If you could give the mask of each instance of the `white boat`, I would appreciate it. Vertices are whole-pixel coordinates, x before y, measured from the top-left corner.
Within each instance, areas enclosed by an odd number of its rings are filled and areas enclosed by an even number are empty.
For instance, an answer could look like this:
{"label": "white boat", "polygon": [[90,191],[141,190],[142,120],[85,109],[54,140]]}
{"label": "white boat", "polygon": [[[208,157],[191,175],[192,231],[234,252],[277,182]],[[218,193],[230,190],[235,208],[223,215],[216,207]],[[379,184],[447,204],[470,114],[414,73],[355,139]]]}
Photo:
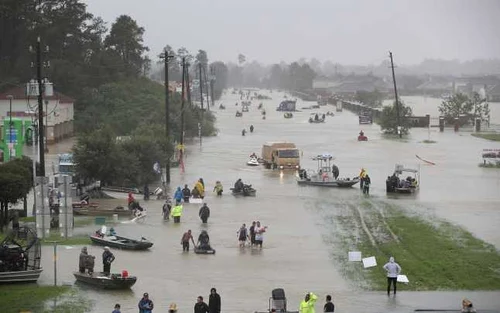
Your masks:
{"label": "white boat", "polygon": [[248,166],[258,166],[261,164],[259,163],[257,158],[252,157],[247,163]]}
{"label": "white boat", "polygon": [[299,171],[298,175],[297,183],[300,185],[308,185],[313,186],[332,187],[347,188],[351,187],[356,184],[360,181],[359,177],[347,178],[335,178],[332,172],[332,166],[331,161],[335,158],[330,154],[323,154],[315,157],[312,159],[318,162],[318,167],[317,171],[309,173],[303,169]]}

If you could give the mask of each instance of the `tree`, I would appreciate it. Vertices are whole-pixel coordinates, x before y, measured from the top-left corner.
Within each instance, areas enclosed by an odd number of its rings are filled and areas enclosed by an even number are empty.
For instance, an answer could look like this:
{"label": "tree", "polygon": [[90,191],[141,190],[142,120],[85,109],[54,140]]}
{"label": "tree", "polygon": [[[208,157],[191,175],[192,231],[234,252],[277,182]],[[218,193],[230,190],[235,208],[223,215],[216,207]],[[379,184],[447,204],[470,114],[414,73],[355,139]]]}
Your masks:
{"label": "tree", "polygon": [[208,59],[207,52],[204,50],[199,49],[198,53],[196,56],[196,62],[197,64],[201,64],[204,68],[206,67],[208,63]]}
{"label": "tree", "polygon": [[384,96],[382,93],[375,89],[374,91],[356,91],[355,98],[355,100],[367,106],[374,108],[382,106],[382,102],[384,98]]}
{"label": "tree", "polygon": [[116,19],[115,23],[112,24],[110,32],[106,38],[104,43],[107,50],[118,56],[123,63],[122,67],[124,72],[130,76],[137,77],[142,73],[146,60],[143,53],[149,50],[143,43],[144,28],[138,26],[135,20],[126,15],[121,15]]}
{"label": "tree", "polygon": [[215,77],[214,88],[214,97],[216,100],[220,99],[223,90],[227,87],[228,79],[228,69],[225,63],[218,61],[210,64],[210,67],[213,71]]}
{"label": "tree", "polygon": [[461,92],[443,101],[439,107],[439,111],[442,116],[444,116],[446,122],[451,124],[454,123],[457,117],[463,123],[467,123],[473,121],[476,117],[484,121],[488,121],[490,113],[488,103],[477,93],[473,93],[471,97],[469,97]]}
{"label": "tree", "polygon": [[190,64],[193,59],[193,57],[190,53],[185,47],[180,47],[177,52],[178,60],[179,64],[182,64],[182,59],[185,58],[186,62]]}
{"label": "tree", "polygon": [[3,231],[3,226],[8,224],[8,203],[15,203],[19,200],[25,198],[29,192],[33,184],[32,175],[30,170],[31,166],[31,162],[27,167],[27,161],[24,159],[14,160],[0,165],[0,230]]}
{"label": "tree", "polygon": [[[396,103],[395,101],[392,106],[384,106],[379,122],[382,130],[387,134],[398,134],[398,123]],[[401,134],[405,135],[409,133],[409,129],[411,128],[411,122],[410,117],[413,115],[411,107],[406,106],[400,99],[399,104],[399,118],[401,129]]]}
{"label": "tree", "polygon": [[242,65],[242,64],[246,62],[246,58],[243,54],[239,53],[241,54],[238,54],[238,63],[241,67]]}

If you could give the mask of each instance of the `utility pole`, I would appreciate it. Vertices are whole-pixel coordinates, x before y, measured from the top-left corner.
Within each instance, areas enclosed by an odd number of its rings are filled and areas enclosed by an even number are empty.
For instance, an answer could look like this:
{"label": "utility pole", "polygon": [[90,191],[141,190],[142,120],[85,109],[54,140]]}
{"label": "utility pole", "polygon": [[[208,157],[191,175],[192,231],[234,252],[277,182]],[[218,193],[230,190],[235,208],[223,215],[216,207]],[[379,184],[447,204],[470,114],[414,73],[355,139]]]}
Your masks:
{"label": "utility pole", "polygon": [[12,129],[13,131],[12,124],[12,103],[13,97],[12,95],[8,95],[7,97],[9,100],[9,161],[12,160],[12,151],[13,147],[12,138]]}
{"label": "utility pole", "polygon": [[[186,87],[186,81],[187,67],[185,57],[183,57],[182,60],[182,82],[181,103],[181,117],[180,142],[179,142],[181,146],[182,147],[184,143],[184,113],[185,107]],[[181,151],[181,158],[183,157],[182,154],[182,148]]]}
{"label": "utility pole", "polygon": [[215,69],[213,65],[210,68],[211,75],[210,80],[210,95],[212,102],[212,106],[215,106],[214,93],[215,74]]}
{"label": "utility pole", "polygon": [[205,67],[204,65],[203,70],[205,81],[205,87],[207,98],[207,110],[210,111],[210,106],[208,98],[209,98],[209,83],[207,75],[206,66]]}
{"label": "utility pole", "polygon": [[390,57],[392,73],[394,88],[395,98],[396,104],[397,124],[397,131],[399,135],[400,138],[402,138],[400,119],[399,106],[399,101],[397,91],[396,79],[395,74],[393,61],[393,57],[392,52],[389,52],[389,57]]}
{"label": "utility pole", "polygon": [[[160,59],[164,59],[164,63],[165,69],[164,68],[165,82],[165,119],[166,123],[165,128],[166,133],[167,145],[170,145],[171,141],[170,113],[169,94],[169,60],[175,56],[169,54],[168,50],[164,48],[164,53],[160,55]],[[166,174],[166,184],[169,184],[171,182],[170,169],[171,156],[169,152],[169,147],[167,147],[166,168],[165,166]],[[166,194],[166,187],[164,191]]]}
{"label": "utility pole", "polygon": [[40,36],[38,36],[36,46],[36,58],[38,89],[38,122],[39,130],[38,130],[40,162],[40,176],[45,177],[45,138],[46,136],[44,127],[43,114],[43,99],[44,85],[42,79],[42,71],[41,48],[41,41]]}
{"label": "utility pole", "polygon": [[[199,83],[201,102],[201,106],[200,121],[198,126],[200,142],[200,147],[202,144],[202,130],[204,111],[204,104],[203,93],[202,74],[202,65],[203,64],[199,63],[199,79],[200,85]],[[209,103],[207,103],[207,106],[209,106]]]}

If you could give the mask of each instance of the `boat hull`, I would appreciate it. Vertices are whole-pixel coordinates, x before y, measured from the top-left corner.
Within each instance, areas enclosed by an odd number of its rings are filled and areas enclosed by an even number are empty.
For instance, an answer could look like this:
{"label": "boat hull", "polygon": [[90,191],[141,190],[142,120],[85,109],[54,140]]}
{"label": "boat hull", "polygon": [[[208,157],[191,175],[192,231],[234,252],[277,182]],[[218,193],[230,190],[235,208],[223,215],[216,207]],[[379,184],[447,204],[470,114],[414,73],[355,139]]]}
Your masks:
{"label": "boat hull", "polygon": [[247,162],[247,166],[259,166],[260,164],[261,163],[255,162]]}
{"label": "boat hull", "polygon": [[35,269],[37,270],[18,271],[4,272],[0,272],[0,284],[17,283],[26,282],[24,283],[36,282],[39,278],[43,270],[44,269]]}
{"label": "boat hull", "polygon": [[[92,243],[104,246],[127,250],[146,250],[153,246],[153,243],[149,241],[139,241],[117,236],[100,238],[95,236],[90,236]],[[111,239],[114,237],[116,240]]]}
{"label": "boat hull", "polygon": [[252,190],[251,190],[243,192],[234,192],[236,191],[232,190],[232,195],[235,196],[244,196],[242,197],[256,196],[256,190],[254,189]]}
{"label": "boat hull", "polygon": [[113,290],[122,289],[128,289],[132,287],[136,283],[137,279],[135,276],[130,276],[126,278],[121,277],[114,278],[111,276],[108,277],[103,275],[100,273],[95,273],[91,275],[84,273],[74,272],[73,274],[76,280],[80,282],[100,288],[105,289],[115,289]]}
{"label": "boat hull", "polygon": [[111,216],[115,214],[117,214],[120,216],[131,216],[132,212],[128,210],[124,209],[125,210],[113,210],[93,209],[84,209],[74,208],[72,212],[76,215],[89,216]]}
{"label": "boat hull", "polygon": [[316,186],[325,187],[349,188],[355,185],[355,184],[359,183],[359,179],[351,180],[340,180],[326,181],[306,180],[302,179],[298,179],[297,182],[300,185]]}
{"label": "boat hull", "polygon": [[216,250],[214,249],[205,250],[196,248],[195,247],[194,252],[197,254],[215,254],[216,252]]}

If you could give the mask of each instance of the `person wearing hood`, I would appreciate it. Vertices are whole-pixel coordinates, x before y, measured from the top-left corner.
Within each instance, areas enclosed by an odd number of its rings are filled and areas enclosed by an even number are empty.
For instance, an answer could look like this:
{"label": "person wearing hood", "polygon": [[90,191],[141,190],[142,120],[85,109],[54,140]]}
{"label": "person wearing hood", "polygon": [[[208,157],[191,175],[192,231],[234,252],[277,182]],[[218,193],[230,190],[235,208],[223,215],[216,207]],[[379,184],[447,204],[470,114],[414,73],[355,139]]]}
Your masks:
{"label": "person wearing hood", "polygon": [[332,166],[332,172],[334,179],[338,180],[337,179],[339,176],[339,169],[334,163]]}
{"label": "person wearing hood", "polygon": [[220,313],[221,311],[221,298],[219,294],[217,293],[216,288],[211,288],[210,292],[209,301],[209,305],[208,303],[209,309],[209,313]]}
{"label": "person wearing hood", "polygon": [[204,197],[205,191],[204,184],[203,180],[201,178],[196,182],[195,187],[197,189],[199,193],[199,196],[202,200]]}
{"label": "person wearing hood", "polygon": [[183,193],[180,186],[178,186],[176,191],[174,195],[174,198],[178,204],[179,203],[182,201],[183,197]]}
{"label": "person wearing hood", "polygon": [[203,224],[206,224],[208,219],[210,216],[210,210],[206,203],[205,202],[201,208],[200,208],[199,212],[199,216],[201,219]]}
{"label": "person wearing hood", "polygon": [[85,245],[81,250],[81,252],[79,258],[79,272],[81,273],[85,273],[87,259],[88,257],[88,253],[87,248]]}
{"label": "person wearing hood", "polygon": [[360,181],[360,189],[363,190],[364,178],[367,173],[365,169],[363,168],[362,168],[359,175]]}
{"label": "person wearing hood", "polygon": [[166,200],[162,208],[164,220],[169,220],[170,213],[172,208],[171,202],[168,200]]}
{"label": "person wearing hood", "polygon": [[109,276],[111,267],[111,263],[115,260],[115,258],[113,254],[110,250],[108,246],[104,247],[104,251],[102,255],[103,265],[103,271],[104,275]]}
{"label": "person wearing hood", "polygon": [[400,272],[401,272],[401,268],[399,264],[395,262],[395,258],[391,256],[388,263],[387,263],[382,267],[386,270],[387,274],[387,282],[388,280],[387,293],[389,297],[390,293],[391,283],[394,287],[394,295],[396,295],[397,287],[396,288],[397,282],[397,278]]}
{"label": "person wearing hood", "polygon": [[191,191],[186,183],[183,190],[182,188],[183,199],[185,203],[189,203],[189,200],[191,196]]}
{"label": "person wearing hood", "polygon": [[208,305],[203,301],[203,297],[198,295],[197,302],[194,306],[194,313],[210,313]]}
{"label": "person wearing hood", "polygon": [[220,181],[216,181],[216,183],[213,191],[216,192],[217,196],[222,196],[223,191],[223,187]]}
{"label": "person wearing hood", "polygon": [[210,241],[209,236],[206,230],[202,230],[198,238],[198,248],[202,250],[211,250]]}
{"label": "person wearing hood", "polygon": [[315,304],[317,300],[318,297],[314,294],[311,292],[310,292],[306,294],[304,300],[300,303],[299,312],[300,313],[315,313]]}
{"label": "person wearing hood", "polygon": [[234,187],[234,191],[236,192],[240,192],[242,191],[244,187],[244,183],[243,183],[241,178],[240,178],[235,182]]}
{"label": "person wearing hood", "polygon": [[174,219],[174,223],[180,223],[180,219],[182,215],[183,211],[183,207],[180,202],[175,203],[177,204],[172,208],[170,215]]}

